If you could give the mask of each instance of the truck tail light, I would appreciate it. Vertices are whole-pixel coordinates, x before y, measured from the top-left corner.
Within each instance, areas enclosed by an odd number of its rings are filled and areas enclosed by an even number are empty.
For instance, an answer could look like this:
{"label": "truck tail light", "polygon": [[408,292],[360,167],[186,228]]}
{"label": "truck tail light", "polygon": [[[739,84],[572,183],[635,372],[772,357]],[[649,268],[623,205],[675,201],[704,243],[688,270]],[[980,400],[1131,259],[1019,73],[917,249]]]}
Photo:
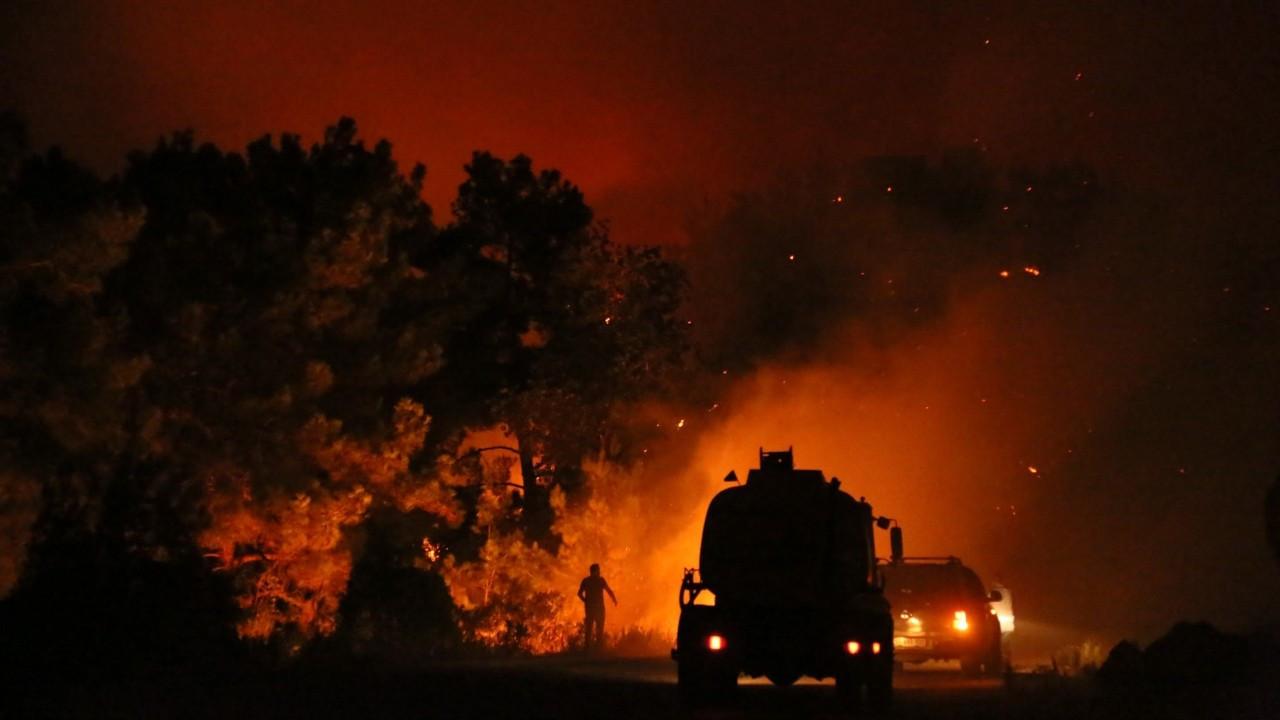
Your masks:
{"label": "truck tail light", "polygon": [[717,652],[723,650],[726,645],[725,639],[720,634],[711,634],[707,640],[707,646],[710,651]]}
{"label": "truck tail light", "polygon": [[847,652],[851,655],[855,655],[859,654],[861,650],[861,646],[859,642],[855,641],[850,641],[846,643],[846,648]]}
{"label": "truck tail light", "polygon": [[871,646],[871,650],[873,655],[878,655],[881,651],[881,643],[877,642],[873,642]]}
{"label": "truck tail light", "polygon": [[966,612],[962,610],[959,610],[954,612],[953,626],[955,630],[962,632],[968,631],[969,625]]}

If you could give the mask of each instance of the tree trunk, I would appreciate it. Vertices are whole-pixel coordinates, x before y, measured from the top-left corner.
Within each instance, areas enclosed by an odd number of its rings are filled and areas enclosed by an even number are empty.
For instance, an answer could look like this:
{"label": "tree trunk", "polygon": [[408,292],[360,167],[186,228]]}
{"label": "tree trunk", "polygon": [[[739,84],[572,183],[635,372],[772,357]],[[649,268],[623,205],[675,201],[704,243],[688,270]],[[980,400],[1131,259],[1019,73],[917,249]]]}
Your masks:
{"label": "tree trunk", "polygon": [[522,480],[524,484],[524,512],[523,523],[526,537],[530,540],[537,542],[540,546],[553,552],[558,548],[558,538],[553,536],[552,527],[555,517],[550,502],[550,485],[541,483],[538,477],[537,467],[532,452],[525,443],[520,442],[520,460]]}

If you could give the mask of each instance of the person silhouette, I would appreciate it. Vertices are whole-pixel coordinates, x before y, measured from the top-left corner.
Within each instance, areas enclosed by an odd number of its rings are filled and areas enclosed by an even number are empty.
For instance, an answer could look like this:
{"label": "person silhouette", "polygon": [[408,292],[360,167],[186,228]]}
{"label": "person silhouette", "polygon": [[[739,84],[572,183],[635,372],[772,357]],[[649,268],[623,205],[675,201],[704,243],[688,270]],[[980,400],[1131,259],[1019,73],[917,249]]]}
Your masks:
{"label": "person silhouette", "polygon": [[588,651],[602,647],[605,616],[604,594],[607,593],[615,606],[617,606],[617,598],[605,579],[601,576],[599,564],[593,563],[588,570],[590,574],[581,581],[577,594],[578,598],[584,603],[585,615],[583,627],[584,647]]}

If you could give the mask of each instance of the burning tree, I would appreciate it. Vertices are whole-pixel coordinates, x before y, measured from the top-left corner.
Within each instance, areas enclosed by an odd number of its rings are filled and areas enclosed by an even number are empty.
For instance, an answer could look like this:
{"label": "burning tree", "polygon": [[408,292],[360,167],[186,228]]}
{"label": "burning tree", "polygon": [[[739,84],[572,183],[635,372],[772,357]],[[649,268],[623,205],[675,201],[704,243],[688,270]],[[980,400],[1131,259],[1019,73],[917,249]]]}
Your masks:
{"label": "burning tree", "polygon": [[[487,488],[480,499],[475,530],[485,538],[477,556],[468,562],[448,557],[441,572],[461,613],[462,628],[474,640],[486,645],[520,649],[536,653],[554,652],[570,646],[578,637],[583,614],[580,604],[571,594],[589,565],[598,561],[608,568],[614,584],[620,587],[635,587],[634,576],[644,572],[631,567],[632,543],[646,534],[636,474],[622,472],[616,464],[595,460],[584,463],[585,484],[574,501],[560,486],[549,491],[557,549],[553,554],[510,523],[514,509],[512,495]],[[633,595],[626,602],[638,602]]]}
{"label": "burning tree", "polygon": [[456,524],[462,517],[449,492],[428,472],[411,466],[425,445],[431,419],[412,395],[415,384],[440,367],[440,317],[405,313],[405,301],[427,293],[430,282],[408,262],[408,249],[434,237],[429,208],[419,199],[423,169],[401,175],[385,142],[370,150],[356,138],[354,124],[344,120],[308,151],[295,136],[255,141],[243,156],[196,144],[182,134],[132,158],[121,183],[122,196],[147,210],[131,255],[107,285],[105,306],[127,319],[124,342],[144,349],[152,367],[141,382],[134,417],[142,456],[179,472],[197,486],[198,541],[217,570],[234,573],[243,637],[265,638],[284,630],[303,638],[332,631],[353,562],[346,535],[376,502],[426,510]]}
{"label": "burning tree", "polygon": [[390,438],[376,445],[344,436],[340,422],[316,415],[302,427],[296,440],[298,452],[312,463],[317,476],[328,480],[289,495],[274,487],[256,491],[247,473],[228,469],[211,479],[209,514],[212,522],[198,537],[219,569],[237,573],[238,605],[247,612],[239,627],[241,636],[266,640],[282,628],[293,628],[305,638],[315,633],[328,634],[336,628],[339,603],[345,593],[352,566],[351,549],[345,541],[345,532],[365,519],[369,506],[376,501],[393,505],[402,511],[423,510],[456,525],[463,519],[457,502],[439,478],[412,473],[408,460],[422,448],[430,420],[419,405],[406,399],[396,405]]}
{"label": "burning tree", "polygon": [[[599,456],[626,463],[630,452],[624,406],[654,391],[680,362],[684,331],[675,316],[684,284],[677,268],[651,249],[614,246],[574,186],[520,156],[509,162],[477,153],[455,204],[456,222],[438,232],[421,194],[423,168],[401,173],[385,140],[369,149],[345,119],[308,149],[297,136],[265,137],[238,154],[178,134],[132,156],[123,175],[106,184],[54,155],[4,166],[3,346],[28,348],[27,356],[6,352],[0,370],[7,437],[25,440],[3,448],[12,478],[0,496],[0,531],[19,545],[34,516],[36,487],[45,511],[36,528],[42,543],[64,528],[154,562],[196,562],[229,580],[242,638],[281,640],[289,647],[337,628],[366,525],[397,514],[429,518],[412,542],[414,569],[462,579],[454,594],[473,639],[541,651],[564,644],[564,590],[528,581],[558,563],[572,498],[584,496],[583,459]],[[470,431],[504,428],[517,492],[501,492],[458,448]],[[547,621],[537,626],[485,623],[518,610]]]}
{"label": "burning tree", "polygon": [[491,388],[483,402],[471,406],[472,425],[501,426],[514,438],[523,482],[524,526],[537,537],[552,536],[551,488],[560,485],[571,492],[581,485],[581,461],[600,455],[624,462],[637,451],[627,443],[628,424],[618,411],[631,403],[669,388],[673,372],[681,366],[686,345],[684,324],[678,317],[684,286],[683,272],[653,248],[618,247],[610,242],[605,227],[596,223],[580,191],[554,171],[535,172],[529,159],[521,155],[508,162],[484,153],[475,154],[453,209],[458,221],[442,233],[440,243],[450,263],[463,267],[466,286],[457,294],[478,301],[481,308],[463,328],[454,348],[474,360],[466,365],[454,363],[438,376],[438,382]]}

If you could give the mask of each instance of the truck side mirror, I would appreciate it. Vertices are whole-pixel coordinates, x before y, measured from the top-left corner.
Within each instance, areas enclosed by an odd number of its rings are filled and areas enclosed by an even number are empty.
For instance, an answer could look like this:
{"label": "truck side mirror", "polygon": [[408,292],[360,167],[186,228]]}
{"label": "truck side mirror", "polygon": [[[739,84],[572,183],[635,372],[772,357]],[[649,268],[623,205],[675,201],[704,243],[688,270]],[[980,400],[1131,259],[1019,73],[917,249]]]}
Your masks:
{"label": "truck side mirror", "polygon": [[723,482],[738,482],[738,478],[735,471],[731,470],[724,478]]}
{"label": "truck side mirror", "polygon": [[895,563],[901,563],[904,557],[904,550],[903,535],[901,527],[895,526],[890,529],[891,561]]}
{"label": "truck side mirror", "polygon": [[1003,594],[998,590],[993,590],[989,592],[988,601],[992,603],[998,603],[1003,601]]}

